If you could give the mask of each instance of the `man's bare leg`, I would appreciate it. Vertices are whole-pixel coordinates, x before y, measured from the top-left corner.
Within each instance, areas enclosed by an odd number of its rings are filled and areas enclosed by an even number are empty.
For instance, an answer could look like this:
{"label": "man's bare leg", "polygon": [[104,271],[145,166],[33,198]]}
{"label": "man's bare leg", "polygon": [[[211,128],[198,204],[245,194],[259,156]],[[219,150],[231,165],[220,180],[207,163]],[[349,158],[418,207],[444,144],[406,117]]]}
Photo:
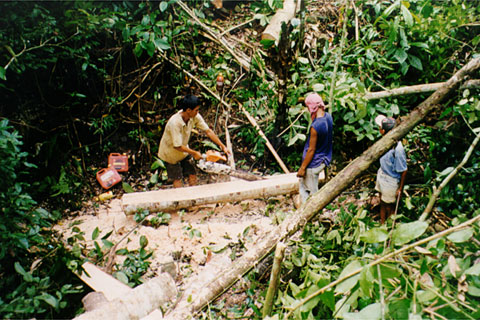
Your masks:
{"label": "man's bare leg", "polygon": [[197,185],[197,176],[195,175],[189,175],[189,184],[190,186],[194,186]]}
{"label": "man's bare leg", "polygon": [[183,185],[182,180],[178,179],[179,180],[173,180],[173,186],[174,188],[178,188],[183,187]]}

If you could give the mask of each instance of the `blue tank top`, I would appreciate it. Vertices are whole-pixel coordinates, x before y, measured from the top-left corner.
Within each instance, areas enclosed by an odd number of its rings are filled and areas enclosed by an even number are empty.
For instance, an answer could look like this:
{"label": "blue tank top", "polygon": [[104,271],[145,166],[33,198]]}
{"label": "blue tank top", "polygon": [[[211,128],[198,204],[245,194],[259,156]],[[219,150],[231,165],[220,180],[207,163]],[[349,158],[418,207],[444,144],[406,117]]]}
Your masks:
{"label": "blue tank top", "polygon": [[[323,163],[327,166],[329,166],[332,158],[333,130],[333,121],[331,115],[327,112],[325,112],[324,116],[319,118],[315,118],[311,126],[317,133],[317,142],[315,151],[314,156],[312,160],[309,164],[307,168],[315,168],[319,166]],[[309,147],[310,139],[310,134],[309,134],[303,151],[303,155],[302,160],[304,159],[307,151]]]}

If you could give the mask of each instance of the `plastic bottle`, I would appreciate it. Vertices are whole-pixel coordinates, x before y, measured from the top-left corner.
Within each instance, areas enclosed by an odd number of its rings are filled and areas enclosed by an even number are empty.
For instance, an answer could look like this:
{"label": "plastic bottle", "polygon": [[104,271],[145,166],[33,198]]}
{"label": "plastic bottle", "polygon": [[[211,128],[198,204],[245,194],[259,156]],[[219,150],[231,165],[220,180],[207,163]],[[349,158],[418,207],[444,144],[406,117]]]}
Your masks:
{"label": "plastic bottle", "polygon": [[99,196],[95,198],[100,201],[105,201],[113,198],[113,196],[114,196],[112,191],[108,191],[108,192],[103,193],[99,195]]}

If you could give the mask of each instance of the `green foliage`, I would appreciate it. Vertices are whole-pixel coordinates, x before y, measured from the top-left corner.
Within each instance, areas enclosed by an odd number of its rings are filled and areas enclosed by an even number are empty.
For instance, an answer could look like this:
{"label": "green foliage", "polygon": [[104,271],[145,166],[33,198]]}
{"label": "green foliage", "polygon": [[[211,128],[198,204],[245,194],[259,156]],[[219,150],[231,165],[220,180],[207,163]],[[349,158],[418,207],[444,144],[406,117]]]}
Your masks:
{"label": "green foliage", "polygon": [[55,315],[60,316],[67,306],[66,296],[80,292],[82,287],[71,284],[67,281],[61,279],[67,271],[65,260],[76,259],[65,250],[62,244],[55,241],[49,229],[58,216],[38,207],[36,202],[28,193],[29,185],[26,181],[29,172],[35,166],[26,161],[28,153],[21,151],[21,138],[18,133],[10,127],[7,120],[0,120],[0,175],[5,179],[0,188],[0,206],[2,210],[0,217],[0,272],[2,276],[0,282],[2,289],[0,297],[0,315],[4,318],[20,318],[43,317],[47,315]]}
{"label": "green foliage", "polygon": [[[477,252],[478,246],[469,240],[478,235],[478,224],[416,246],[398,257],[385,260],[377,265],[368,265],[390,251],[388,238],[392,238],[392,244],[403,245],[421,239],[426,231],[427,222],[398,221],[393,230],[388,231],[393,225],[375,227],[363,208],[350,205],[348,209],[339,212],[338,221],[328,228],[317,223],[308,225],[302,235],[302,241],[296,244],[291,256],[283,263],[287,270],[283,272],[289,279],[276,300],[276,315],[282,318],[288,315],[293,319],[341,318],[348,319],[361,319],[365,317],[372,319],[390,319],[424,317],[428,315],[428,308],[433,304],[440,305],[436,312],[439,316],[447,318],[472,318],[471,310],[477,310],[477,289],[478,283],[475,279],[480,269],[476,260],[469,257],[469,253]],[[460,218],[452,220],[452,227],[466,220]],[[331,282],[340,279],[345,279],[332,287]],[[329,289],[321,289],[329,285]],[[418,304],[413,309],[413,303]]]}
{"label": "green foliage", "polygon": [[121,249],[116,251],[116,254],[126,257],[122,264],[116,264],[116,270],[113,274],[115,278],[128,285],[132,287],[143,283],[144,279],[142,277],[148,270],[151,263],[149,260],[154,252],[146,249],[148,242],[147,238],[145,236],[141,236],[139,240],[140,248],[137,250],[133,250]]}

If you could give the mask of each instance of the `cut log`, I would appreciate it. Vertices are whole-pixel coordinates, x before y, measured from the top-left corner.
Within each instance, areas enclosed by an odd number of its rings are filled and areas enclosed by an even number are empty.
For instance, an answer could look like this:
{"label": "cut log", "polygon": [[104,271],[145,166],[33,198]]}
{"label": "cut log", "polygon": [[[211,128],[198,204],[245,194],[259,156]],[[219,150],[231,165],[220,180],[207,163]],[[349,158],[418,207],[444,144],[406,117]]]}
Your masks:
{"label": "cut log", "polygon": [[327,183],[316,193],[294,214],[289,215],[277,229],[266,235],[256,247],[249,250],[241,257],[225,267],[211,283],[203,290],[201,295],[193,296],[183,296],[177,304],[176,308],[166,315],[164,319],[187,319],[206,305],[250,270],[263,258],[272,251],[278,242],[287,238],[302,228],[328,204],[352,183],[374,162],[419,123],[433,110],[439,107],[441,102],[464,80],[467,75],[480,68],[480,57],[472,60],[460,70],[440,88],[411,112],[398,126],[383,137],[352,162]]}
{"label": "cut log", "polygon": [[81,275],[78,275],[80,279],[96,292],[102,292],[106,299],[110,301],[120,297],[130,292],[133,289],[131,288],[100,269],[91,263],[87,262],[82,265],[86,273],[82,273]]}
{"label": "cut log", "polygon": [[[364,97],[367,100],[373,100],[402,95],[422,93],[431,92],[438,90],[441,86],[445,84],[443,81],[439,83],[423,84],[404,87],[391,89],[383,91],[366,93]],[[480,88],[480,80],[469,80],[464,83],[461,88]]]}
{"label": "cut log", "polygon": [[270,21],[269,25],[267,26],[262,34],[262,40],[273,40],[276,44],[278,41],[280,36],[281,28],[283,23],[288,23],[291,19],[295,17],[296,7],[296,0],[284,0],[283,4],[283,8],[277,11]]}
{"label": "cut log", "polygon": [[158,277],[154,278],[143,284],[131,290],[127,293],[109,302],[104,303],[94,310],[84,313],[74,319],[80,320],[93,319],[91,320],[106,319],[121,319],[119,320],[137,319],[149,316],[153,318],[151,314],[157,315],[156,319],[160,319],[158,308],[163,308],[175,299],[177,295],[176,285],[170,275],[166,273],[162,273]]}
{"label": "cut log", "polygon": [[[299,181],[294,172],[290,174],[284,174],[267,177],[267,179],[255,181],[244,181],[240,180],[211,184],[173,189],[167,189],[154,191],[130,193],[125,193],[122,198],[122,207],[126,214],[133,214],[139,209],[146,209],[152,212],[183,209],[193,206],[225,202],[234,202],[249,199],[262,198],[266,198],[274,196],[294,193],[298,193]],[[319,181],[325,178],[324,174],[320,174]]]}

